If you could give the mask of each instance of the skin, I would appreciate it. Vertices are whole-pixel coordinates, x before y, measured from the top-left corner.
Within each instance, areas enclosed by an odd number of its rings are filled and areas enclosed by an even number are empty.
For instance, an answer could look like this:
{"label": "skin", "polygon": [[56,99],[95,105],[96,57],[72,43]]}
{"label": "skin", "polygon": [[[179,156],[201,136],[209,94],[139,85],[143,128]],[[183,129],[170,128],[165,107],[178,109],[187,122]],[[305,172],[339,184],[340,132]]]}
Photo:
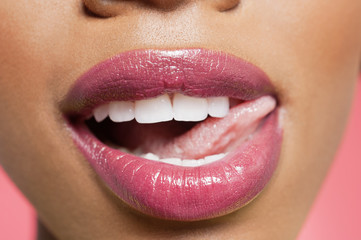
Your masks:
{"label": "skin", "polygon": [[[39,1],[17,0],[2,0],[0,4],[0,129],[0,164],[37,210],[40,223],[39,239],[242,239],[295,239],[337,149],[347,117],[361,63],[361,0],[335,0],[331,2],[324,0],[291,1],[287,0],[231,1],[180,1],[112,1],[106,6],[99,0],[84,1],[90,9],[84,11],[83,2],[74,0],[65,1],[55,0]],[[76,79],[93,65],[123,51],[148,48],[170,49],[200,47],[225,51],[252,62],[266,72],[276,87],[282,111],[284,138],[279,165],[271,181],[260,195],[247,206],[227,216],[207,221],[188,223],[159,220],[139,214],[123,204],[99,179],[74,144],[65,126],[59,104]]]}

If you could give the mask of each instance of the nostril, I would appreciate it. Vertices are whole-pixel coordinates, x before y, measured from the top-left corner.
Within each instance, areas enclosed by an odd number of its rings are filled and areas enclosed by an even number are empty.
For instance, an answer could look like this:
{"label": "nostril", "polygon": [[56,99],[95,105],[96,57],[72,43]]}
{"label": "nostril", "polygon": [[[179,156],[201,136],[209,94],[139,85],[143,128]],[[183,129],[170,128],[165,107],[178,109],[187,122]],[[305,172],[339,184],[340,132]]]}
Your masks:
{"label": "nostril", "polygon": [[83,0],[83,3],[85,7],[88,12],[97,16],[106,17],[116,16],[115,15],[114,6],[111,6],[115,3],[114,2],[113,0]]}
{"label": "nostril", "polygon": [[87,11],[97,16],[106,17],[113,17],[121,14],[125,14],[128,11],[136,8],[143,7],[151,8],[155,9],[168,11],[173,10],[182,5],[192,0],[83,0],[84,5]]}
{"label": "nostril", "polygon": [[181,5],[191,1],[192,0],[145,0],[148,2],[152,5],[158,8],[163,9],[174,9]]}
{"label": "nostril", "polygon": [[140,1],[138,0],[83,0],[83,3],[87,11],[94,15],[107,18],[110,17],[116,17],[114,16],[120,15],[127,14],[128,11],[133,10],[137,8],[147,6],[147,7],[151,6],[151,3],[149,3],[149,0]]}
{"label": "nostril", "polygon": [[235,8],[240,4],[240,0],[214,0],[213,3],[214,6],[218,11],[223,12],[231,10]]}

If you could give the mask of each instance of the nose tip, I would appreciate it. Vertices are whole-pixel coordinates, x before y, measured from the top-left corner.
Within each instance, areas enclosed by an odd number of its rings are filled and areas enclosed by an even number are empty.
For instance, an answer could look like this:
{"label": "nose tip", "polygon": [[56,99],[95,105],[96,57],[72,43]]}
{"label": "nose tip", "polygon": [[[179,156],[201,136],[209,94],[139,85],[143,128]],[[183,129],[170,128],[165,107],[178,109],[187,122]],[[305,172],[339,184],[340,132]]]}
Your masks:
{"label": "nose tip", "polygon": [[203,0],[205,1],[197,0],[83,0],[84,4],[91,12],[103,17],[110,17],[119,15],[137,7],[141,6],[155,8],[165,10],[173,10],[182,5],[192,2],[200,1],[204,4],[209,4],[215,9],[219,11],[226,11],[235,7],[239,4],[240,0]]}

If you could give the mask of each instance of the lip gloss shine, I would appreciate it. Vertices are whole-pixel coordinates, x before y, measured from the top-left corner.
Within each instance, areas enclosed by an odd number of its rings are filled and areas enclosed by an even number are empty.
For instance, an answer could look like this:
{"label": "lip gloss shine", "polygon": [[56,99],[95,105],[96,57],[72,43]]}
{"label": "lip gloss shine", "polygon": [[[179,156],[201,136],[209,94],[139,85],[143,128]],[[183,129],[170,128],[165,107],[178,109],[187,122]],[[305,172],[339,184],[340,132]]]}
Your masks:
{"label": "lip gloss shine", "polygon": [[178,166],[146,159],[111,148],[98,140],[82,121],[97,106],[112,101],[132,101],[150,98],[166,93],[181,93],[185,95],[200,97],[226,96],[250,102],[265,96],[275,96],[275,90],[265,73],[257,67],[237,57],[217,51],[202,49],[182,49],[178,50],[139,50],[122,53],[94,66],[77,80],[62,103],[62,110],[69,119],[78,119],[78,121],[68,121],[74,142],[92,167],[110,189],[125,203],[143,213],[159,218],[183,221],[192,221],[212,218],[229,213],[245,205],[258,195],[270,180],[278,162],[282,141],[282,130],[278,123],[278,109],[276,108],[262,118],[257,128],[248,141],[244,142],[222,159],[204,166],[192,167]]}

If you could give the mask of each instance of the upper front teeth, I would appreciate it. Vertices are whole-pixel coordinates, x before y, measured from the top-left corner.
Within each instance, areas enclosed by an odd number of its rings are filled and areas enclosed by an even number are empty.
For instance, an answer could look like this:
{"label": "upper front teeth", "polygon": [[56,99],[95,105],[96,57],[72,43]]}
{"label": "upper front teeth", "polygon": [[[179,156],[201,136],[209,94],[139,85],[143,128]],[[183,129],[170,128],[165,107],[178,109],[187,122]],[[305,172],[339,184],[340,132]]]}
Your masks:
{"label": "upper front teeth", "polygon": [[208,114],[213,117],[224,117],[228,114],[229,108],[229,101],[228,97],[221,97],[199,98],[187,96],[176,93],[172,99],[166,94],[150,99],[135,101],[114,101],[100,106],[94,109],[93,113],[96,121],[99,122],[103,121],[108,115],[113,122],[121,122],[130,121],[135,118],[138,123],[154,123],[168,121],[173,119],[180,121],[200,121],[205,119]]}
{"label": "upper front teeth", "polygon": [[136,101],[135,104],[135,118],[137,122],[142,123],[151,123],[158,122],[169,121],[173,119],[172,106],[171,101],[168,95],[163,95],[152,99]]}
{"label": "upper front teeth", "polygon": [[180,121],[198,121],[203,120],[207,117],[208,113],[208,104],[207,99],[203,98],[196,98],[179,94],[175,94],[174,96],[173,103],[173,109],[174,119]]}

